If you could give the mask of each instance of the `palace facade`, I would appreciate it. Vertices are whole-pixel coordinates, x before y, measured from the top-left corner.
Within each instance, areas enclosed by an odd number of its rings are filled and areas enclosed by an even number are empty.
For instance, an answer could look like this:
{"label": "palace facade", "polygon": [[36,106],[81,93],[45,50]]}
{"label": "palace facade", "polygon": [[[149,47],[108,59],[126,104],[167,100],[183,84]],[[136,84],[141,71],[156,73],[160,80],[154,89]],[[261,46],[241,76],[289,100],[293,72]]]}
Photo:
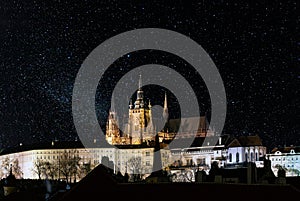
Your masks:
{"label": "palace facade", "polygon": [[287,146],[289,147],[274,148],[270,153],[266,154],[266,156],[271,162],[271,166],[272,170],[276,176],[278,175],[278,171],[281,169],[285,170],[285,173],[287,177],[296,176],[300,176],[300,147],[298,146]]}
{"label": "palace facade", "polygon": [[[104,148],[85,148],[77,143],[70,143],[55,142],[50,145],[45,144],[41,146],[33,147],[27,150],[10,153],[5,153],[0,155],[0,173],[1,178],[7,177],[11,168],[17,178],[32,179],[38,179],[39,177],[66,180],[68,176],[70,181],[80,181],[88,172],[101,163],[104,164],[112,169],[114,173],[120,172],[124,175],[126,173],[131,174],[134,172],[146,176],[152,172],[154,151],[154,147],[138,147]],[[167,165],[169,160],[167,151],[161,149],[161,157],[162,165]],[[53,175],[49,175],[51,171]]]}

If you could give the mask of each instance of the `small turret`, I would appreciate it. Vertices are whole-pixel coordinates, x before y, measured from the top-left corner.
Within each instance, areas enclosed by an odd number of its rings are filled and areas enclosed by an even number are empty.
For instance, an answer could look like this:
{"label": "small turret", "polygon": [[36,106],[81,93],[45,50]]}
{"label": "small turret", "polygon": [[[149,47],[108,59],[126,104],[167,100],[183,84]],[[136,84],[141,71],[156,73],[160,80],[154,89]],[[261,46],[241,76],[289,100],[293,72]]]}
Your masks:
{"label": "small turret", "polygon": [[148,107],[150,110],[152,106],[150,101],[149,99]]}
{"label": "small turret", "polygon": [[132,109],[133,107],[132,99],[130,99],[129,108]]}

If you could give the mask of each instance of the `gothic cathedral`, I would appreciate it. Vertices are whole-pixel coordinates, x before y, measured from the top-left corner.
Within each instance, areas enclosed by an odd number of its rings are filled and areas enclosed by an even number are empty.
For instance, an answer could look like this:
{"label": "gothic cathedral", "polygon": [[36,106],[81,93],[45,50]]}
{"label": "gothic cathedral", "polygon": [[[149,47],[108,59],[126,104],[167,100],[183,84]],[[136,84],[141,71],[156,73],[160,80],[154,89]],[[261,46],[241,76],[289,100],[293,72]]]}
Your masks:
{"label": "gothic cathedral", "polygon": [[[154,140],[157,132],[153,123],[152,114],[151,108],[152,108],[150,100],[148,104],[145,103],[144,98],[142,87],[142,79],[140,74],[139,83],[137,93],[137,97],[134,103],[130,99],[129,107],[128,120],[123,130],[118,128],[118,120],[117,115],[115,111],[113,101],[112,102],[110,110],[106,127],[106,138],[107,142],[113,145],[124,145],[128,144],[137,145]],[[165,94],[165,96],[164,106],[164,110],[163,117],[168,119],[167,98]]]}

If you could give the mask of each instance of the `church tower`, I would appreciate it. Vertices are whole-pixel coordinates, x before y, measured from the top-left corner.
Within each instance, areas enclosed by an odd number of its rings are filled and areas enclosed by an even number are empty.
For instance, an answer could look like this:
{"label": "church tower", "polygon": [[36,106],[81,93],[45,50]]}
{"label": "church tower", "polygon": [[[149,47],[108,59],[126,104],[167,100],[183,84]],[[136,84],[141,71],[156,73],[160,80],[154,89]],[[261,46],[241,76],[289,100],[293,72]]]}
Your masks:
{"label": "church tower", "polygon": [[145,139],[143,138],[147,136],[147,127],[150,122],[151,118],[151,104],[147,105],[145,104],[144,99],[142,87],[142,78],[140,74],[139,78],[139,82],[138,86],[137,97],[133,106],[132,101],[131,101],[129,105],[129,125],[130,129],[129,129],[131,141],[131,144],[141,144]]}
{"label": "church tower", "polygon": [[109,111],[108,120],[106,126],[106,141],[110,144],[119,144],[120,138],[120,130],[118,127],[118,120],[117,115],[115,109],[114,101],[114,97],[112,97],[111,103],[111,107]]}
{"label": "church tower", "polygon": [[[144,93],[142,87],[142,77],[140,74],[138,84],[138,89],[136,95],[136,99],[134,102],[131,98],[129,104],[129,109],[128,118],[125,124],[123,121],[125,126],[121,130],[118,126],[118,120],[114,104],[114,99],[112,96],[111,106],[106,126],[106,139],[108,143],[113,145],[120,144],[132,144],[139,145],[145,143],[153,142],[157,133],[157,131],[152,115],[152,106],[150,102],[146,103],[144,99]],[[168,118],[167,97],[165,93],[165,97],[163,114],[166,123]]]}

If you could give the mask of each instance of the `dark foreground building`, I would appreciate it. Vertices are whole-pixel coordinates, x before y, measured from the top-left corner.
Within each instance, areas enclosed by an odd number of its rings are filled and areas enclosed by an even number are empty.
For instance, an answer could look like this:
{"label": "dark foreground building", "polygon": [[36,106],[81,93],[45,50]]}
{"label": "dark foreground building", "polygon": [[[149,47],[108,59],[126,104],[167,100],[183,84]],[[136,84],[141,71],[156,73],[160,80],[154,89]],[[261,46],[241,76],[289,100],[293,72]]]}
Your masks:
{"label": "dark foreground building", "polygon": [[[11,201],[21,201],[25,200],[36,201],[71,201],[82,200],[86,201],[103,200],[137,200],[141,201],[148,200],[155,201],[168,200],[172,201],[183,200],[200,200],[204,198],[211,200],[278,200],[278,198],[293,199],[300,197],[300,191],[297,185],[285,184],[229,184],[209,182],[177,183],[164,182],[158,183],[126,183],[126,176],[112,174],[110,169],[102,165],[100,165],[95,168],[84,178],[78,183],[73,186],[70,190],[58,191],[47,198],[39,192],[33,190],[25,192],[17,192],[5,197],[0,200]],[[299,179],[293,182],[298,183]]]}
{"label": "dark foreground building", "polygon": [[224,200],[249,200],[250,198],[258,200],[267,200],[274,199],[276,200],[280,197],[284,197],[285,199],[299,197],[300,195],[300,190],[289,184],[284,185],[266,184],[254,184],[250,185],[244,184],[228,184],[206,183],[123,183],[118,182],[118,177],[110,174],[108,169],[105,166],[99,165],[75,186],[67,192],[53,196],[51,201],[70,201],[77,200],[80,198],[86,198],[83,200],[153,200],[199,200],[205,198],[212,200],[219,199]]}

